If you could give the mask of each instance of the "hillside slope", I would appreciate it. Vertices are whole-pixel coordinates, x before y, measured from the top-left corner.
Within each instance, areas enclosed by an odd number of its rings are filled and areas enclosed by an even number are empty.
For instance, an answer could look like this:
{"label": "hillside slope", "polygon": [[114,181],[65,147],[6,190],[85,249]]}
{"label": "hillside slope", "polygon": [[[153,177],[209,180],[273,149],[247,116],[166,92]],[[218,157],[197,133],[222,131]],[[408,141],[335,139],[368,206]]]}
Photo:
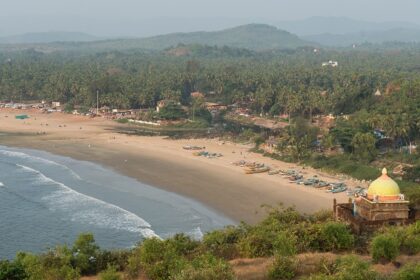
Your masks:
{"label": "hillside slope", "polygon": [[276,49],[286,49],[307,46],[312,44],[301,39],[297,36],[272,26],[260,24],[251,24],[223,30],[211,32],[176,33],[145,38],[104,40],[91,42],[63,42],[47,44],[31,44],[21,45],[17,44],[6,46],[2,46],[3,51],[5,48],[12,49],[33,48],[39,50],[93,50],[97,51],[138,49],[149,50],[162,50],[182,44],[189,45],[194,44],[223,47],[224,46],[260,51]]}

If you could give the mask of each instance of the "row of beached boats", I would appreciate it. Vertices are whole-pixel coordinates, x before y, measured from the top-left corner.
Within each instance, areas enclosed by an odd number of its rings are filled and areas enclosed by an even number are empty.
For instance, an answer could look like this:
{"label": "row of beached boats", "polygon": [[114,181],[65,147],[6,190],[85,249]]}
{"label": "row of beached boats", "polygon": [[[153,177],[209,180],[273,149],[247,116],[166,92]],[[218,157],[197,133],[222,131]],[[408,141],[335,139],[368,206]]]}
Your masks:
{"label": "row of beached boats", "polygon": [[311,178],[306,178],[298,171],[293,169],[285,170],[277,169],[273,169],[263,163],[252,162],[248,162],[244,160],[240,160],[236,162],[231,163],[236,166],[243,167],[245,174],[249,174],[268,173],[268,175],[279,175],[289,180],[290,183],[324,189],[328,192],[333,193],[340,193],[346,191],[348,195],[361,195],[364,190],[363,188],[359,187],[354,190],[348,190],[347,185],[343,182],[333,183],[324,181],[318,178],[316,175]]}
{"label": "row of beached boats", "polygon": [[206,151],[198,151],[193,153],[194,156],[200,156],[208,158],[218,158],[224,156],[220,153],[213,153]]}
{"label": "row of beached boats", "polygon": [[291,183],[295,183],[299,185],[310,186],[315,188],[324,189],[328,192],[335,193],[339,193],[343,192],[347,190],[347,185],[343,182],[333,183],[327,182],[318,178],[316,175],[311,178],[307,178],[305,179],[300,173],[293,170],[292,170],[288,172],[292,173],[292,174],[289,178]]}

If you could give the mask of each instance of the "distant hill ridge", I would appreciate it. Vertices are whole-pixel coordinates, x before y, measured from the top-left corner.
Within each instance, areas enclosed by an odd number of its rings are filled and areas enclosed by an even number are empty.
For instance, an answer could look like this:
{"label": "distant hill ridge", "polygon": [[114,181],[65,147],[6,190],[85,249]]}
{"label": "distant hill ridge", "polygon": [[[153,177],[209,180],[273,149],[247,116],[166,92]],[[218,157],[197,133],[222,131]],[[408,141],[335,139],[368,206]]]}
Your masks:
{"label": "distant hill ridge", "polygon": [[238,48],[244,48],[254,50],[263,50],[293,48],[309,45],[309,43],[301,39],[297,36],[286,31],[278,29],[273,26],[262,24],[249,24],[220,31],[208,32],[175,33],[166,35],[162,35],[140,39],[135,39],[143,48],[150,49],[163,49],[180,44],[197,44],[213,46],[226,46]]}
{"label": "distant hill ridge", "polygon": [[[219,31],[207,32],[203,31],[187,33],[174,33],[144,38],[120,39],[93,41],[88,37],[78,43],[65,43],[70,41],[75,42],[78,40],[62,40],[64,37],[56,38],[49,42],[64,42],[50,45],[57,49],[76,49],[81,48],[103,50],[121,50],[134,49],[157,50],[162,50],[182,44],[188,45],[195,44],[214,46],[226,46],[236,48],[241,48],[258,51],[277,49],[283,49],[294,48],[311,45],[311,43],[304,41],[297,36],[288,32],[269,25],[261,24],[249,24]],[[38,42],[25,42],[27,43],[48,43],[46,39],[42,42],[39,38]],[[10,44],[18,44],[16,40]],[[52,36],[52,33],[47,33]],[[0,37],[0,43],[2,42]]]}

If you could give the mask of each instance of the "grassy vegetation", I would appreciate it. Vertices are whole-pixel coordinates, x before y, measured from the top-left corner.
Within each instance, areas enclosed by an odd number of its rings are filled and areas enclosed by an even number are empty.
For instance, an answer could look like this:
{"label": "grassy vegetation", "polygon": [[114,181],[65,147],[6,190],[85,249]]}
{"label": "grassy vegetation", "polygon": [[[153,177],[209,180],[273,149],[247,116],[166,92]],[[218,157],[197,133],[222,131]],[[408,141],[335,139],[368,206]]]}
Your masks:
{"label": "grassy vegetation", "polygon": [[[59,246],[41,254],[19,253],[13,261],[0,261],[0,280],[32,280],[57,279],[74,280],[84,276],[99,274],[99,280],[137,279],[141,274],[149,279],[198,280],[225,279],[235,279],[235,275],[229,261],[239,257],[253,258],[262,256],[275,258],[266,273],[266,279],[416,279],[420,269],[419,264],[408,265],[395,273],[387,276],[379,274],[372,269],[372,264],[353,254],[361,249],[364,254],[371,254],[373,262],[392,262],[399,254],[414,255],[420,253],[420,222],[406,227],[386,227],[376,234],[362,237],[355,236],[345,224],[333,220],[330,212],[320,212],[313,215],[302,215],[292,208],[267,207],[267,217],[257,225],[242,224],[207,233],[201,241],[196,241],[185,235],[179,234],[166,240],[154,239],[145,240],[132,249],[123,251],[109,251],[100,249],[91,234],[81,234],[72,247]],[[308,272],[299,267],[298,255],[310,252],[328,252],[339,253],[341,257],[336,260],[319,259],[315,268]]]}
{"label": "grassy vegetation", "polygon": [[378,169],[367,164],[352,159],[347,155],[328,156],[315,154],[313,156],[305,160],[304,159],[304,163],[309,165],[315,168],[335,173],[344,174],[348,175],[354,178],[361,180],[373,180],[377,178],[379,173]]}

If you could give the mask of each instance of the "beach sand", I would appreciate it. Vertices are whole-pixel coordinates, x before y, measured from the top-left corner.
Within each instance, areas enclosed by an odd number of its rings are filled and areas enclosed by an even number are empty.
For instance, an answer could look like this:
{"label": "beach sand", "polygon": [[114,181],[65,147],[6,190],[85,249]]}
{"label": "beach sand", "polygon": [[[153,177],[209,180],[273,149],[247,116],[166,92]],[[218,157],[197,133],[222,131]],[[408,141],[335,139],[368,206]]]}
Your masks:
{"label": "beach sand", "polygon": [[[249,161],[262,162],[272,167],[284,169],[302,169],[302,167],[270,159],[258,154],[248,152],[250,146],[224,142],[212,139],[173,140],[157,137],[131,136],[117,132],[126,125],[102,118],[92,118],[61,113],[43,114],[36,110],[17,110],[1,108],[0,113],[0,145],[38,149],[80,160],[92,161],[111,168],[125,175],[135,178],[144,183],[192,198],[236,221],[244,221],[250,223],[258,222],[265,212],[260,205],[275,205],[282,203],[286,206],[295,206],[301,212],[310,213],[323,209],[332,209],[334,197],[340,202],[349,200],[345,193],[333,194],[320,190],[290,183],[279,175],[270,176],[266,174],[245,175],[243,169],[230,163],[243,159]],[[223,154],[223,157],[212,159],[194,156],[191,152],[181,148],[185,145],[205,146],[207,151]],[[343,181],[354,187],[356,182],[343,180],[306,167],[303,172],[307,178],[314,175],[329,181]],[[15,115],[24,113],[31,116],[26,120],[16,120]]]}

